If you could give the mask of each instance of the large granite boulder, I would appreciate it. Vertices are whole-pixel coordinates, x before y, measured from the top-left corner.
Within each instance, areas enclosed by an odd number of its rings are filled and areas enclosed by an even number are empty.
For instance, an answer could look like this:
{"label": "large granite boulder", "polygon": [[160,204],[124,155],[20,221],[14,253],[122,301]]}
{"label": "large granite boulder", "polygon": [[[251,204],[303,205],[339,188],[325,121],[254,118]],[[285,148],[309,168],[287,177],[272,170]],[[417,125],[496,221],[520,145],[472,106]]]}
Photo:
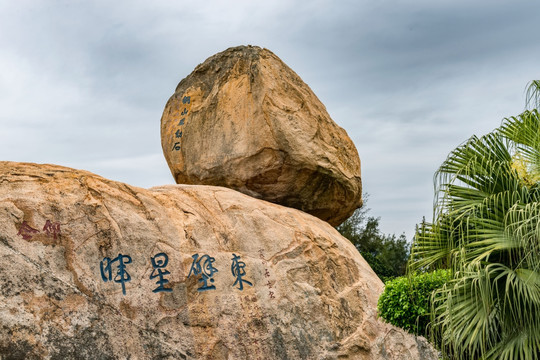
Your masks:
{"label": "large granite boulder", "polygon": [[201,184],[228,187],[257,198],[299,209],[322,219],[335,226],[349,217],[362,204],[361,193],[360,161],[356,148],[346,132],[331,119],[325,107],[300,77],[269,50],[250,46],[241,46],[224,51],[209,58],[178,84],[174,94],[167,103],[161,121],[161,134],[163,151],[176,182],[180,184]]}
{"label": "large granite boulder", "polygon": [[327,223],[300,211],[262,201],[223,187],[184,185],[170,185],[147,190],[108,180],[90,173],[57,166],[0,162],[0,357],[4,359],[358,359],[436,359],[434,351],[426,342],[378,320],[376,316],[376,301],[384,286],[351,243]]}

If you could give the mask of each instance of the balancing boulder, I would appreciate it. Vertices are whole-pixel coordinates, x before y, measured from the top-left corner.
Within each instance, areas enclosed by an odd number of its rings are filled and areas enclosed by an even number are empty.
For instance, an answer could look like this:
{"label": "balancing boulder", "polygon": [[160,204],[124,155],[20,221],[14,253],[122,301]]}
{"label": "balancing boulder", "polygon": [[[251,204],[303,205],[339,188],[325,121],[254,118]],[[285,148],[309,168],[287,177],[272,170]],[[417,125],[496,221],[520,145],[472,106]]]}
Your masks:
{"label": "balancing boulder", "polygon": [[177,184],[201,184],[227,187],[257,198],[299,209],[322,219],[335,226],[347,218],[362,204],[360,162],[356,148],[346,132],[331,119],[322,103],[300,77],[269,50],[250,46],[243,46],[228,49],[209,58],[178,84],[175,92],[166,105],[161,121],[161,135],[163,151]]}

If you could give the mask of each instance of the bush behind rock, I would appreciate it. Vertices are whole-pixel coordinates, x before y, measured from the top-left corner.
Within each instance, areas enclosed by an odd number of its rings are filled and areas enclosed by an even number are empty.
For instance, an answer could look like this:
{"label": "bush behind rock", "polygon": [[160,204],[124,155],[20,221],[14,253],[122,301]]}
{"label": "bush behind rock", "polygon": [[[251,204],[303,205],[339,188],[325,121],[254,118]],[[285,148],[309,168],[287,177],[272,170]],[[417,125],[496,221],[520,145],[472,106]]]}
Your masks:
{"label": "bush behind rock", "polygon": [[433,291],[444,285],[450,278],[450,271],[442,269],[427,273],[415,274],[399,277],[386,283],[385,288],[378,301],[378,310],[379,316],[387,322],[406,330],[417,335],[425,336],[430,319],[431,295]]}

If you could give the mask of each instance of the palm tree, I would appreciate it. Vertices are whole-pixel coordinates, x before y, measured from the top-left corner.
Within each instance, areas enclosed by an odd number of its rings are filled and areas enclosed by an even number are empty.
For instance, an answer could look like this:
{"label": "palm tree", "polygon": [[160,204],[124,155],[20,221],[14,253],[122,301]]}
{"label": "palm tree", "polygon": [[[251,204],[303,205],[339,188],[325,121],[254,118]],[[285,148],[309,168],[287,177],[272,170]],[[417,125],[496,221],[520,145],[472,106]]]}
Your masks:
{"label": "palm tree", "polygon": [[[474,136],[453,151],[441,166],[435,177],[437,193],[433,223],[422,223],[418,230],[411,251],[410,269],[414,271],[442,268],[452,269],[452,281],[433,293],[431,331],[448,357],[460,359],[540,359],[540,115],[537,109],[528,109],[518,116],[505,119],[499,128],[480,138]],[[532,81],[528,88],[527,101],[529,106],[538,107],[540,98],[540,81]]]}

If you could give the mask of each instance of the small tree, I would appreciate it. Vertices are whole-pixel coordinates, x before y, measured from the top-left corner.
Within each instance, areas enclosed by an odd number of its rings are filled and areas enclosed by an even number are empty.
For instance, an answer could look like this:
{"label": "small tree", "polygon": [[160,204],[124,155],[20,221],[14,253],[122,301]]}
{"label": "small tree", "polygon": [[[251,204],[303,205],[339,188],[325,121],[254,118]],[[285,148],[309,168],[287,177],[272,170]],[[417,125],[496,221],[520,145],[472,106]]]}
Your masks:
{"label": "small tree", "polygon": [[382,234],[379,228],[379,223],[380,219],[367,215],[370,209],[365,206],[367,201],[368,195],[364,193],[364,206],[354,212],[352,216],[336,228],[341,234],[352,242],[377,275],[384,281],[405,274],[407,262],[409,254],[409,245],[404,233],[397,238],[395,234],[389,235]]}

